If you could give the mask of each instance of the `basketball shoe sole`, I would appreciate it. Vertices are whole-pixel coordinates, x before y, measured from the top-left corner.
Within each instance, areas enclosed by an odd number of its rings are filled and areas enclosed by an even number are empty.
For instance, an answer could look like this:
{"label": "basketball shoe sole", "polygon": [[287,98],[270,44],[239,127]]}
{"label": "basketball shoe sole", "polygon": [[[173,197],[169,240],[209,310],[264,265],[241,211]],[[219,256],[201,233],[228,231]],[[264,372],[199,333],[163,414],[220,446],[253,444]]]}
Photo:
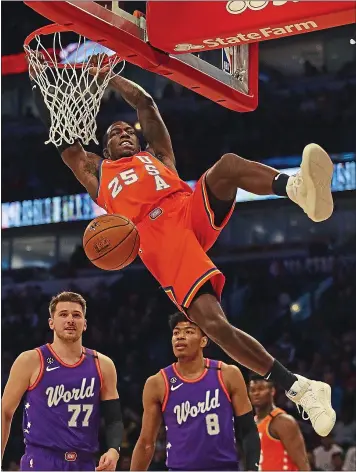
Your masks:
{"label": "basketball shoe sole", "polygon": [[317,222],[325,221],[332,215],[334,206],[331,188],[331,184],[333,173],[333,164],[328,154],[317,144],[311,143],[304,148],[302,158],[301,169],[296,176],[292,176],[288,181],[287,190],[288,197],[300,206],[312,221]]}

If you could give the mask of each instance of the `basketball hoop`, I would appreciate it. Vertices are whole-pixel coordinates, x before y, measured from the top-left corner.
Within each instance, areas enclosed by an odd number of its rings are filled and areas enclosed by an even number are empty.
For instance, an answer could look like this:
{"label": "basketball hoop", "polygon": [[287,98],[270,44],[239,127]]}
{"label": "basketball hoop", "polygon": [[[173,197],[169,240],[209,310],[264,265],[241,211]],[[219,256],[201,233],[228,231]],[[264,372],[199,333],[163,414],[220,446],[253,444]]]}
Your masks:
{"label": "basketball hoop", "polygon": [[[98,145],[96,134],[97,126],[96,119],[104,92],[111,78],[121,73],[125,64],[117,54],[110,50],[79,35],[77,43],[72,43],[70,48],[62,46],[62,33],[73,32],[64,26],[52,24],[36,30],[27,37],[24,43],[24,49],[28,60],[30,77],[39,86],[45,103],[50,112],[51,124],[49,134],[49,138],[45,143],[52,143],[58,147],[64,142],[72,144],[79,139],[85,146],[92,140]],[[48,49],[41,43],[41,37],[53,35],[52,49]],[[93,67],[90,60],[95,55],[97,72],[93,75],[89,73],[89,69]],[[123,62],[122,67],[118,72],[114,72],[114,68],[119,62]],[[34,48],[29,45],[33,41],[37,42]]]}

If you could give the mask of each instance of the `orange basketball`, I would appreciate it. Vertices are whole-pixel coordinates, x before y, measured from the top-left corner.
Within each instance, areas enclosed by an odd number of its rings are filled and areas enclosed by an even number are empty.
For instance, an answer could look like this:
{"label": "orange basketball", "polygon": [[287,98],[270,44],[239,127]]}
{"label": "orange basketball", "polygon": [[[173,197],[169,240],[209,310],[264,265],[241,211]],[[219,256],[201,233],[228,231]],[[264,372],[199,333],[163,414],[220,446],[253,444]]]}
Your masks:
{"label": "orange basketball", "polygon": [[136,257],[139,249],[140,239],[138,232],[134,224],[130,220],[123,216],[117,215],[103,215],[96,218],[90,222],[85,231],[83,237],[83,246],[86,254],[90,261],[96,266],[105,270],[118,270],[123,268],[130,264]]}

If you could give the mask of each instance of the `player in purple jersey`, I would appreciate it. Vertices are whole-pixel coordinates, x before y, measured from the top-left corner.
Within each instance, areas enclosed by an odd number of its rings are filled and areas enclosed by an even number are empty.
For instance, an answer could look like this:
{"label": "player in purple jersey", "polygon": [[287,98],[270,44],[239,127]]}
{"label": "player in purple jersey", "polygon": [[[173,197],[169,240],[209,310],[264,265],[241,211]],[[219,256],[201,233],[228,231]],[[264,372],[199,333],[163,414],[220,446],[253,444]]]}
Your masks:
{"label": "player in purple jersey", "polygon": [[117,389],[117,376],[115,366],[110,358],[82,346],[82,334],[87,329],[86,310],[86,302],[81,295],[71,292],[62,292],[51,300],[49,307],[50,314],[49,325],[54,334],[54,342],[23,353],[14,361],[2,399],[2,457],[8,440],[13,415],[24,395],[23,431],[26,448],[25,453],[21,460],[21,470],[46,471],[84,471],[95,470],[95,455],[99,448],[98,436],[101,413],[105,421],[108,451],[101,456],[97,470],[116,470],[123,431],[123,427],[119,396]]}
{"label": "player in purple jersey", "polygon": [[239,459],[236,446],[237,441],[244,456],[245,470],[258,470],[260,451],[260,441],[245,383],[240,370],[235,366],[204,358],[203,351],[209,340],[196,324],[187,320],[184,314],[178,312],[170,318],[173,351],[178,361],[148,379],[144,387],[143,398],[144,411],[141,432],[132,457],[131,470],[139,471],[148,469],[155,451],[155,442],[163,418],[166,431],[166,465],[171,470],[206,470],[235,471],[239,470]]}

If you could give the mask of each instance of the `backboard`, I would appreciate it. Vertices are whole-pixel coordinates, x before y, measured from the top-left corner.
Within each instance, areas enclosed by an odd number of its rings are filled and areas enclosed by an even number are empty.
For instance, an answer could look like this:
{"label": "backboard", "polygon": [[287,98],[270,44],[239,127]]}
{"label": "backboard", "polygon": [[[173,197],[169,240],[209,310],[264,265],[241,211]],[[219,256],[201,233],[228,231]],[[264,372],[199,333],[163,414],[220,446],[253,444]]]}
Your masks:
{"label": "backboard", "polygon": [[[356,1],[323,2],[315,1],[256,1],[238,0],[234,1],[187,1],[183,2],[151,1],[147,2],[147,17],[127,13],[119,7],[117,1],[112,3],[112,8],[107,8],[92,1],[24,1],[27,5],[45,17],[119,53],[123,59],[138,66],[166,77],[188,88],[229,109],[240,112],[253,111],[258,105],[258,42],[269,39],[309,32],[355,22]],[[219,61],[209,61],[209,51],[221,48],[222,52]]]}
{"label": "backboard", "polygon": [[143,16],[129,14],[118,7],[117,2],[113,2],[113,9],[106,8],[93,1],[63,1],[59,2],[39,1],[35,2],[25,1],[27,5],[42,15],[54,22],[73,30],[91,40],[119,52],[121,58],[143,68],[166,77],[230,109],[241,112],[252,111],[258,106],[258,43],[233,49],[228,47],[219,61],[218,67],[189,52],[182,54],[170,54],[151,46],[147,32],[146,21]]}

